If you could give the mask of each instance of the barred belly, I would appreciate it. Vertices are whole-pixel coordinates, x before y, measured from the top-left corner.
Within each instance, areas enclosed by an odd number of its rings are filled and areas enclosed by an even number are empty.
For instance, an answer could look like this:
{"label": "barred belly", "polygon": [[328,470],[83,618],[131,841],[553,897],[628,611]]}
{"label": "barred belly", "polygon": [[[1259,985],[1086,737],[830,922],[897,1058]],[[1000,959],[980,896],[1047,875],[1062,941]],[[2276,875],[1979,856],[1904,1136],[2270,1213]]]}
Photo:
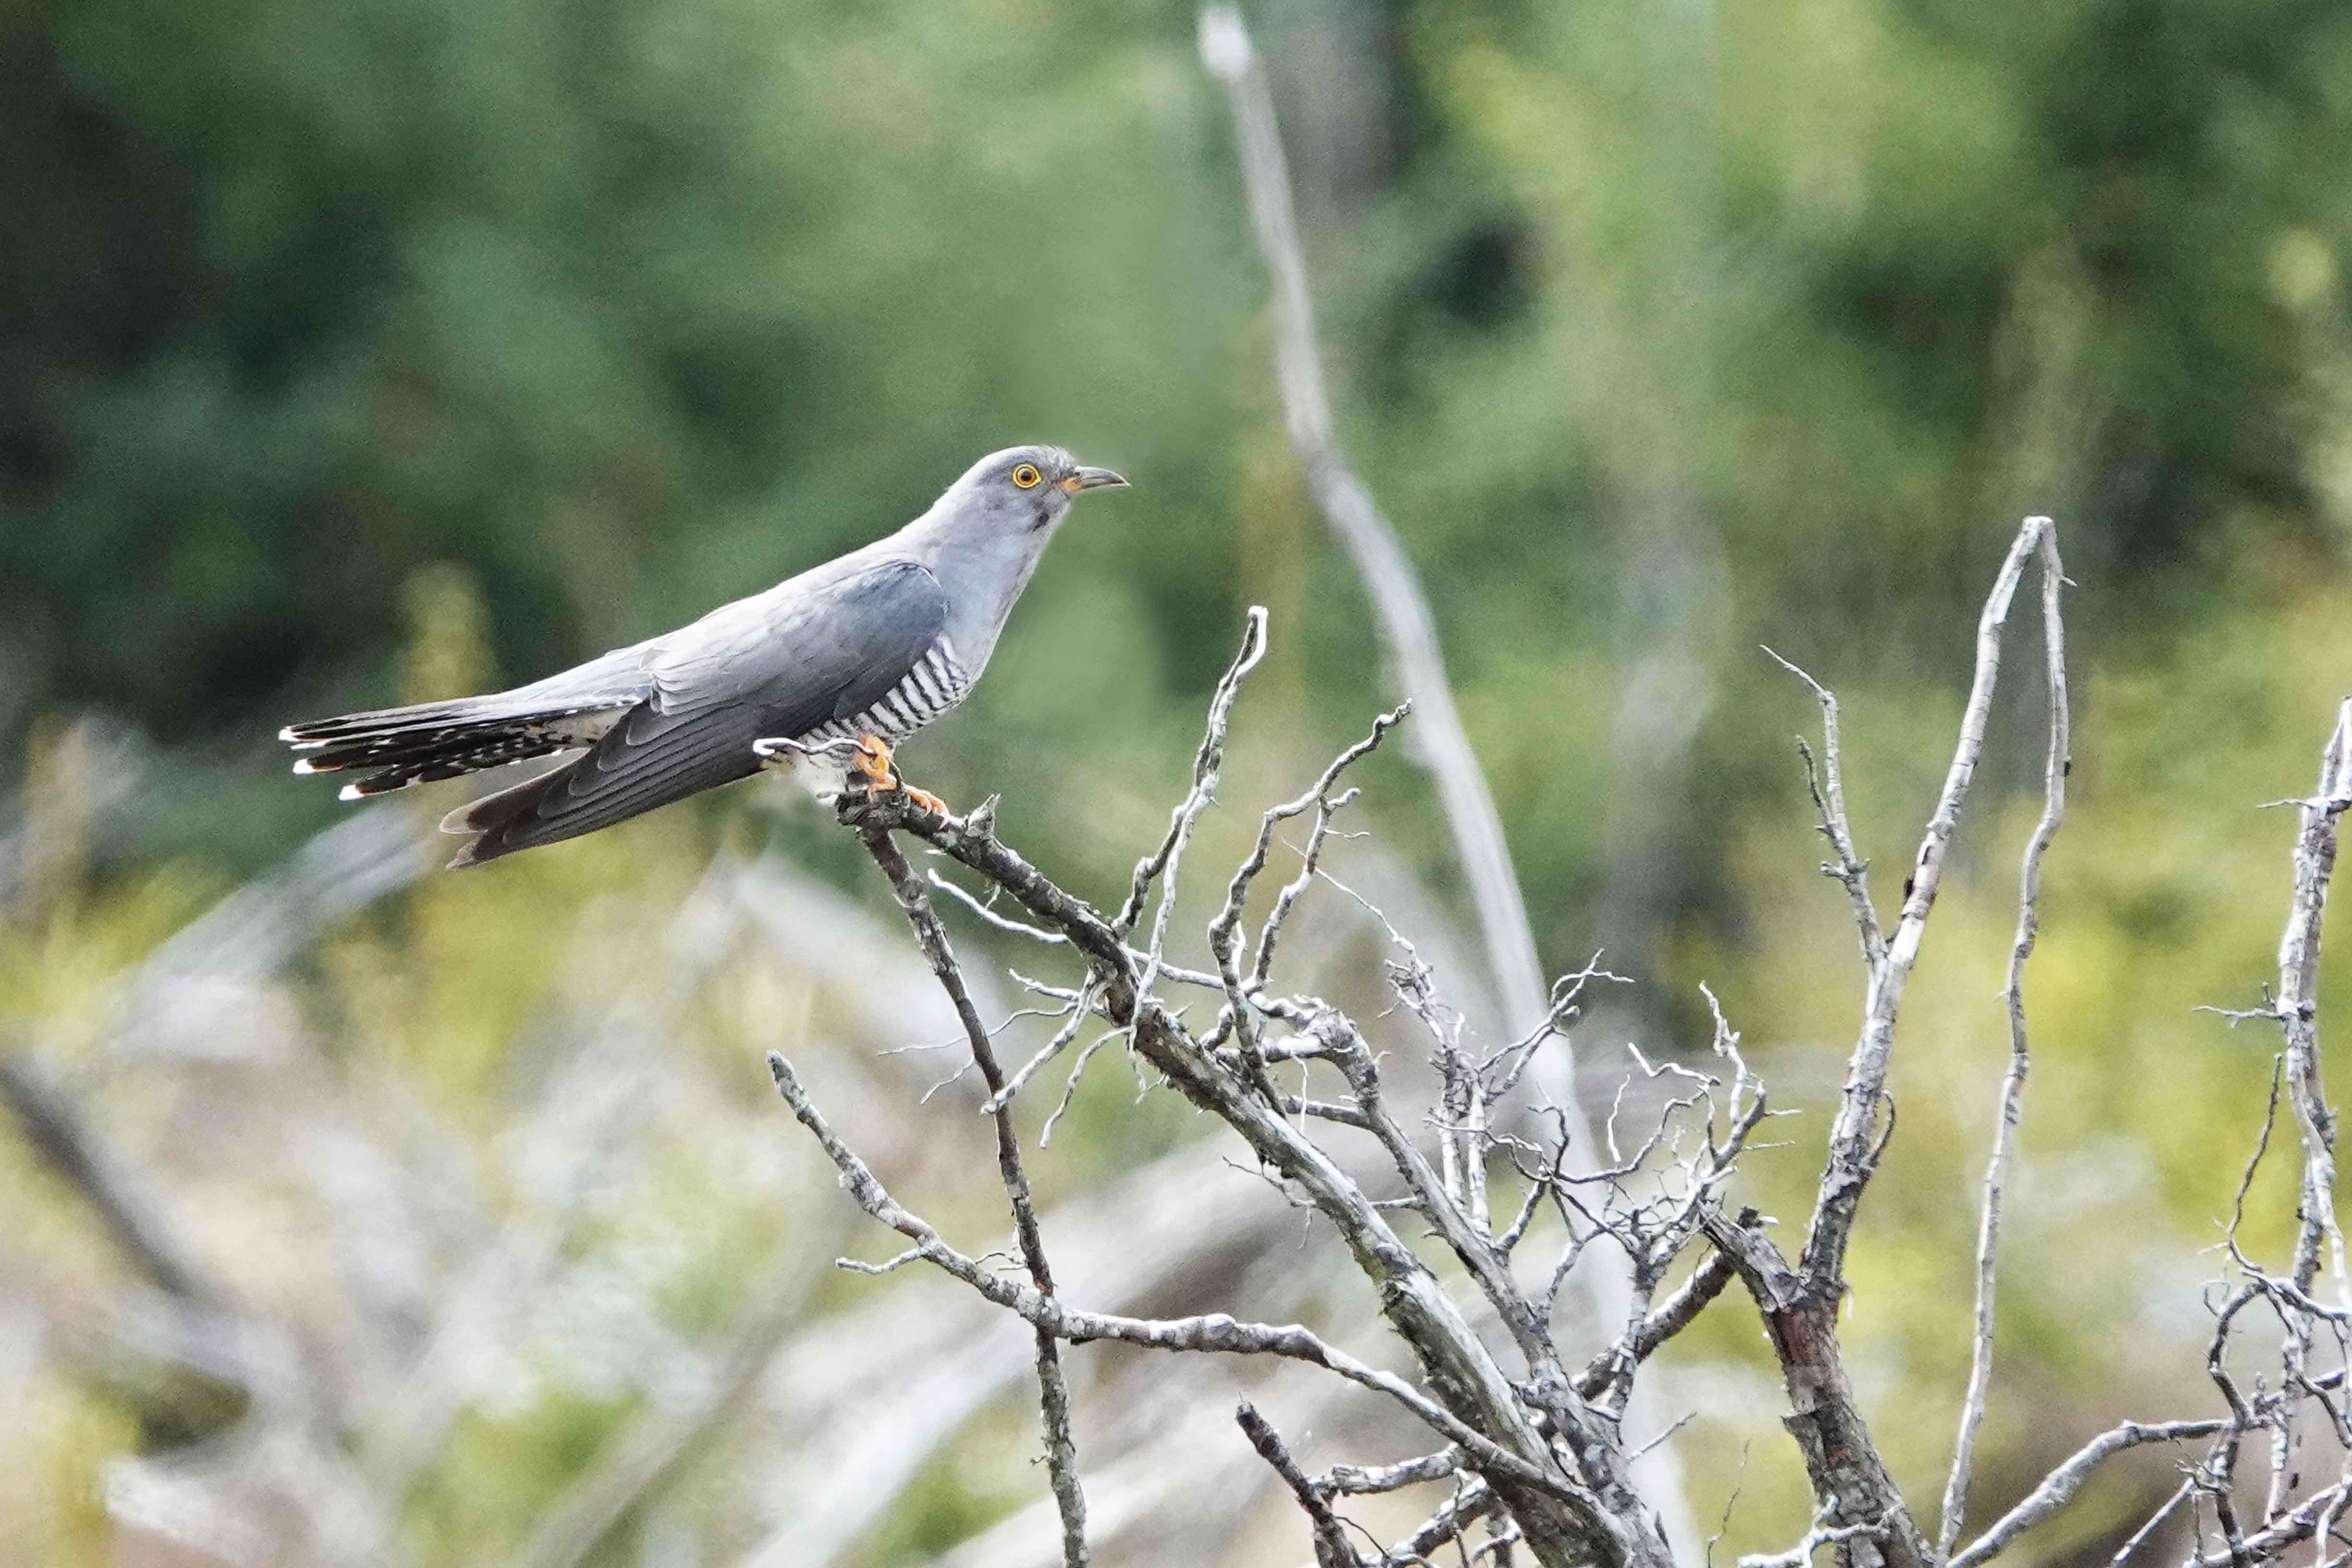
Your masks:
{"label": "barred belly", "polygon": [[[858,713],[824,724],[795,739],[810,746],[874,735],[892,748],[959,704],[970,691],[973,682],[948,638],[941,637],[915,666],[880,698]],[[822,797],[838,794],[846,781],[847,761],[804,756],[790,759],[790,772]]]}

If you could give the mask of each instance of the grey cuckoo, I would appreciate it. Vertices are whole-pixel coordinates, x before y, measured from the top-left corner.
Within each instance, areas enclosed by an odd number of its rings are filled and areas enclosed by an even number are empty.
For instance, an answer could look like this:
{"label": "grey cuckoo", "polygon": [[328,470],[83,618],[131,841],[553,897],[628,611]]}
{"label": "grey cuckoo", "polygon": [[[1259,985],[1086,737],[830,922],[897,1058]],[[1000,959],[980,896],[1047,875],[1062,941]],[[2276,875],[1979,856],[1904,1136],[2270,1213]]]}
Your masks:
{"label": "grey cuckoo", "polygon": [[1030,445],[996,453],[973,465],[922,515],[892,534],[672,631],[510,691],[292,724],[282,731],[300,773],[358,772],[341,795],[350,801],[557,752],[580,752],[572,761],[449,813],[443,830],[472,836],[450,864],[456,869],[587,833],[769,767],[793,773],[822,797],[843,790],[853,767],[880,791],[903,787],[893,770],[892,748],[963,700],[984,668],[1012,607],[1078,492],[1127,482],[1110,470],[1081,466],[1058,447]]}

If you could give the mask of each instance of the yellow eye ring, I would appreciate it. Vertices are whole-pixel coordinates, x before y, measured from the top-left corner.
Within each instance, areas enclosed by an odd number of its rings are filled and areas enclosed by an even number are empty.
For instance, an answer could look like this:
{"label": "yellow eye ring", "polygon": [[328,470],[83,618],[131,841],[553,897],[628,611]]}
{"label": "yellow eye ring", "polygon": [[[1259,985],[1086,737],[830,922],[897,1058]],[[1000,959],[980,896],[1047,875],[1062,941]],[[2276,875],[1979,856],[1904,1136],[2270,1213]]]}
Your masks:
{"label": "yellow eye ring", "polygon": [[1026,489],[1034,488],[1042,482],[1043,476],[1036,465],[1023,463],[1013,469],[1010,476],[1013,483],[1020,489]]}

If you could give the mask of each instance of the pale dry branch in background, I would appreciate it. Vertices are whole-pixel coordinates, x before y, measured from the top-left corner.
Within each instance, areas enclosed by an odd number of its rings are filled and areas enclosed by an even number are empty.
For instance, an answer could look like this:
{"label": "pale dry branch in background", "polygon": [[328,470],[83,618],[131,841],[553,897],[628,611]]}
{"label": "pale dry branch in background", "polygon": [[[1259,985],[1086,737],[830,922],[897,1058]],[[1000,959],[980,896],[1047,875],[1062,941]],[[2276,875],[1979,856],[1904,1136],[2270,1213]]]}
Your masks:
{"label": "pale dry branch in background", "polygon": [[72,1106],[27,1056],[13,1052],[0,1057],[0,1096],[26,1142],[95,1209],[118,1248],[164,1293],[200,1309],[218,1309],[224,1293],[187,1255],[183,1242],[152,1197],[95,1138]]}
{"label": "pale dry branch in background", "polygon": [[1276,374],[1288,432],[1319,509],[1347,550],[1373,604],[1382,637],[1423,732],[1412,752],[1438,784],[1500,990],[1506,1028],[1531,1030],[1543,1015],[1546,989],[1525,902],[1494,800],[1455,708],[1433,614],[1402,545],[1338,448],[1287,170],[1269,89],[1251,37],[1237,7],[1219,3],[1201,11],[1198,33],[1202,61],[1229,94],[1239,147],[1240,171],[1255,231],[1273,277]]}
{"label": "pale dry branch in background", "polygon": [[[1533,1034],[1549,1016],[1548,990],[1522,889],[1494,795],[1456,708],[1434,617],[1418,574],[1394,530],[1339,447],[1286,158],[1267,77],[1241,9],[1227,0],[1213,0],[1198,14],[1198,48],[1203,66],[1226,89],[1235,136],[1237,165],[1255,237],[1271,276],[1276,374],[1286,430],[1317,507],[1348,553],[1370,604],[1396,679],[1417,719],[1409,753],[1432,775],[1477,918],[1496,992],[1492,1014],[1507,1037]],[[1640,1457],[1641,1481],[1683,1556],[1695,1552],[1697,1539],[1673,1447],[1663,1443]],[[1636,1286],[1627,1263],[1604,1247],[1576,1278],[1592,1320],[1604,1330],[1628,1314]],[[1565,1048],[1547,1054],[1540,1084],[1564,1124],[1569,1164],[1580,1165],[1592,1143],[1578,1096],[1575,1056]]]}
{"label": "pale dry branch in background", "polygon": [[711,1434],[739,1412],[807,1311],[817,1270],[796,1259],[755,1295],[755,1304],[745,1321],[730,1332],[716,1373],[698,1396],[677,1407],[658,1407],[631,1425],[599,1454],[593,1464],[543,1513],[525,1545],[509,1560],[509,1568],[574,1568],[610,1536],[630,1511],[659,1489]]}

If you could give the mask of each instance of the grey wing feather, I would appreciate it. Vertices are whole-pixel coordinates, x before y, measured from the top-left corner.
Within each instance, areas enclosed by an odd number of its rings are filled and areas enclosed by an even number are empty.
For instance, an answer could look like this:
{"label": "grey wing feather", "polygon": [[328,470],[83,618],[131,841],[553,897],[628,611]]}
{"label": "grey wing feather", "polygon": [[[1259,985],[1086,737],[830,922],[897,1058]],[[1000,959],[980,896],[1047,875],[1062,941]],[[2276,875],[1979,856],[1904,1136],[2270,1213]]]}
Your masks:
{"label": "grey wing feather", "polygon": [[765,736],[802,736],[829,721],[861,711],[902,679],[939,638],[946,621],[945,595],[927,567],[912,561],[887,559],[825,583],[789,583],[779,590],[730,605],[657,644],[647,660],[655,689],[585,753],[565,766],[454,814],[448,826],[480,834],[454,864],[467,865],[583,834],[759,770],[751,742]]}

